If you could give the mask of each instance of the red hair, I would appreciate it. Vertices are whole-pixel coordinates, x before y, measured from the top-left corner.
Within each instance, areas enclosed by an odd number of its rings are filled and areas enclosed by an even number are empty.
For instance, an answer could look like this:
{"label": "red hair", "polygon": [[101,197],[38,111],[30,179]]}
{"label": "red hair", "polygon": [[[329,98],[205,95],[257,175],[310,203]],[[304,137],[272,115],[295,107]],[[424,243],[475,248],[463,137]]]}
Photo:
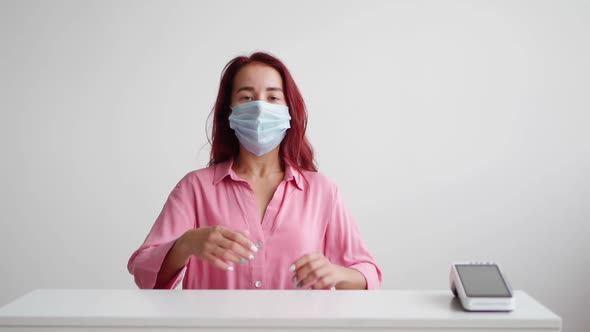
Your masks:
{"label": "red hair", "polygon": [[229,124],[230,109],[234,78],[240,69],[251,63],[259,63],[267,65],[278,71],[282,78],[284,94],[291,118],[290,127],[280,145],[279,154],[284,161],[292,165],[299,170],[317,171],[314,161],[313,150],[305,135],[307,124],[307,113],[303,98],[296,84],[287,68],[280,60],[266,53],[258,52],[248,56],[239,56],[230,61],[223,70],[216,102],[212,111],[213,117],[213,124],[210,142],[212,147],[209,164],[211,166],[236,157],[239,152],[239,142]]}

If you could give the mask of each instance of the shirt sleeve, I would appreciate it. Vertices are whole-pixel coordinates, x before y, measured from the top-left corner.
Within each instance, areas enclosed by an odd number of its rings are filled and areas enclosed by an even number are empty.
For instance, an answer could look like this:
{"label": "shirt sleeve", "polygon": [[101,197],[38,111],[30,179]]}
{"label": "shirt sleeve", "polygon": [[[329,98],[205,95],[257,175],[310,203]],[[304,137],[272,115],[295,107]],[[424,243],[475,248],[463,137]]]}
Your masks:
{"label": "shirt sleeve", "polygon": [[344,203],[339,191],[337,187],[334,190],[331,217],[326,228],[325,243],[325,251],[324,255],[333,263],[346,267],[355,269],[362,273],[366,280],[367,284],[367,289],[371,290],[380,288],[382,279],[382,275],[380,270],[369,251],[364,244],[359,230],[350,213]]}
{"label": "shirt sleeve", "polygon": [[[134,276],[136,285],[142,289],[153,289],[156,283],[158,274],[162,264],[168,252],[172,247],[177,239],[188,230],[196,227],[195,195],[194,190],[188,180],[186,175],[175,187],[171,192],[152,228],[141,246],[132,255],[129,260],[127,268],[130,273]],[[175,288],[182,279],[187,266],[184,266],[163,288],[170,289]]]}

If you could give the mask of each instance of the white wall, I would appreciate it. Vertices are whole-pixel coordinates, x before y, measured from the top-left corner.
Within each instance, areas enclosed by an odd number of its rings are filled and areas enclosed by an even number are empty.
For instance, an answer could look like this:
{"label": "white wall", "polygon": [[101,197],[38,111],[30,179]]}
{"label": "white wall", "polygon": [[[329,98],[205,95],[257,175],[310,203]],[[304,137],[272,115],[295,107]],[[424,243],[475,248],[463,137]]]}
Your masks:
{"label": "white wall", "polygon": [[515,288],[525,290],[564,318],[565,330],[589,329],[590,219],[590,3],[586,1],[227,1],[193,2],[185,1],[2,1],[0,5],[0,130],[2,150],[0,200],[2,215],[0,305],[36,288],[134,288],[125,266],[132,251],[140,245],[174,185],[187,172],[205,165],[207,157],[205,122],[215,98],[222,67],[234,56],[264,49],[284,60],[300,87],[309,107],[309,135],[317,153],[320,170],[337,181],[368,244],[384,270],[384,288],[413,289],[446,289],[450,261],[467,258],[500,261]]}

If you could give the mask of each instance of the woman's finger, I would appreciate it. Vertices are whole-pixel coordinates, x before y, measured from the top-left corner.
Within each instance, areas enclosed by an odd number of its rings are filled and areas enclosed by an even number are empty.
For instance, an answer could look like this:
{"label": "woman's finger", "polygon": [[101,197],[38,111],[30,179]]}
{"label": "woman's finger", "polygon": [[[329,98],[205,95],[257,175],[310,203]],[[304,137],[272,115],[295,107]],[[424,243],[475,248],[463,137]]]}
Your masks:
{"label": "woman's finger", "polygon": [[302,256],[294,262],[293,263],[289,268],[291,272],[294,272],[309,262],[317,259],[321,257],[323,257],[324,256],[318,253],[310,253],[312,254],[307,254]]}
{"label": "woman's finger", "polygon": [[242,234],[238,232],[224,228],[220,230],[224,237],[237,243],[243,247],[245,249],[250,252],[255,253],[259,250],[258,249],[247,237]]}
{"label": "woman's finger", "polygon": [[245,248],[237,242],[234,241],[223,236],[223,237],[219,238],[215,240],[218,245],[223,248],[229,251],[232,251],[235,255],[240,256],[240,259],[249,260],[254,259],[254,255],[252,252]]}
{"label": "woman's finger", "polygon": [[[300,280],[298,284],[299,287],[305,289],[309,288],[314,285],[320,280],[325,277],[328,276],[331,270],[331,266],[328,264],[323,264],[308,273],[307,276]],[[317,286],[320,287],[322,286]]]}
{"label": "woman's finger", "polygon": [[[321,256],[316,259],[312,261],[307,262],[307,263],[300,267],[295,271],[295,277],[300,283],[311,275],[318,269],[322,267],[328,263],[328,261]],[[301,285],[298,286],[302,286],[302,283]]]}
{"label": "woman's finger", "polygon": [[202,258],[206,261],[207,261],[218,268],[223,270],[226,271],[233,271],[234,267],[226,263],[217,257],[209,253],[205,253]]}
{"label": "woman's finger", "polygon": [[225,261],[230,261],[236,263],[236,264],[241,263],[245,263],[245,259],[241,258],[237,256],[229,250],[227,250],[222,247],[219,246],[214,250],[213,255],[216,256],[216,257]]}
{"label": "woman's finger", "polygon": [[336,283],[334,277],[332,273],[329,273],[321,277],[315,281],[315,283],[310,287],[313,289],[318,289],[335,290],[335,285]]}
{"label": "woman's finger", "polygon": [[303,280],[312,271],[326,264],[327,263],[329,263],[327,259],[322,256],[314,256],[315,258],[300,266],[295,270],[295,276],[296,274],[298,280]]}

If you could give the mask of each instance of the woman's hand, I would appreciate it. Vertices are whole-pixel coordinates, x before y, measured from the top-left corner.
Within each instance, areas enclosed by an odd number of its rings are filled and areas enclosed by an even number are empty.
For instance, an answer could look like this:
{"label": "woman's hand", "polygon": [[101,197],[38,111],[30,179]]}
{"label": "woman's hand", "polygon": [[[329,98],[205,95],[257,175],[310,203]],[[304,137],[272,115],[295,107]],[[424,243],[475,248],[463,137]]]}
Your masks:
{"label": "woman's hand", "polygon": [[318,253],[311,253],[303,256],[294,262],[290,269],[294,274],[292,281],[297,284],[297,288],[328,289],[334,287],[343,280],[345,268],[331,263],[326,257]]}
{"label": "woman's hand", "polygon": [[367,289],[367,283],[366,279],[362,273],[355,269],[332,264],[326,257],[318,253],[311,253],[303,256],[294,262],[290,267],[290,271],[294,273],[292,281],[297,284],[297,288],[326,289]]}
{"label": "woman's hand", "polygon": [[183,234],[176,242],[188,256],[193,256],[209,262],[219,268],[228,271],[233,271],[233,266],[227,263],[228,261],[238,264],[254,259],[254,254],[259,249],[241,233],[218,225],[215,226],[192,229]]}

